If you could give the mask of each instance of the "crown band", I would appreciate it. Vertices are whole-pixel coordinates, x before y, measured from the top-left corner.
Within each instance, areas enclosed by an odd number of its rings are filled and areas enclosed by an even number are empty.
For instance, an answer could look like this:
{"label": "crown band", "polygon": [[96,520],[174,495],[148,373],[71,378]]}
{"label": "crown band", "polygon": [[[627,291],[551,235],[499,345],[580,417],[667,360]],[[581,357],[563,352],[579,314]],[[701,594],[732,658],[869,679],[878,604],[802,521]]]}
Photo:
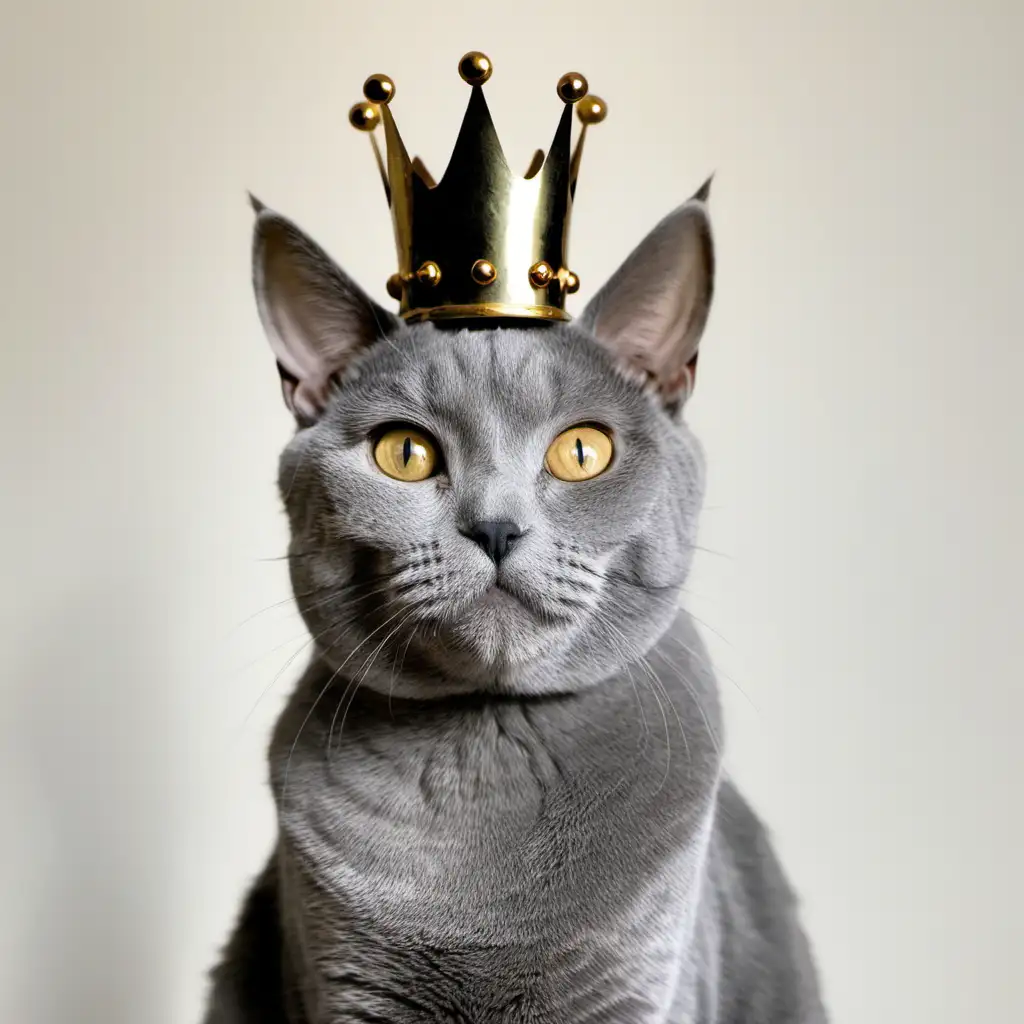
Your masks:
{"label": "crown band", "polygon": [[525,305],[506,303],[471,303],[458,305],[452,304],[409,310],[401,314],[403,319],[411,323],[424,321],[463,318],[472,319],[490,317],[536,319],[554,321],[569,321],[571,317],[565,310],[554,306],[540,305]]}

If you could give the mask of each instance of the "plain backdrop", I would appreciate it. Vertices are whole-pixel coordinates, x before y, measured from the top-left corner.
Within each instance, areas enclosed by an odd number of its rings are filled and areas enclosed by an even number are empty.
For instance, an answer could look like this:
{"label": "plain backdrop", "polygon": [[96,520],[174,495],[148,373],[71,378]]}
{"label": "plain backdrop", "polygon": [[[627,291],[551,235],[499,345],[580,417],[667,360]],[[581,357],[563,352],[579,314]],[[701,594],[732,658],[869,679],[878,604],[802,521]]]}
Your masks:
{"label": "plain backdrop", "polygon": [[267,856],[274,828],[263,760],[267,730],[306,655],[304,630],[288,602],[284,523],[274,488],[277,453],[292,429],[250,296],[248,189],[302,223],[380,300],[395,263],[388,214],[367,142],[345,120],[367,74],[384,70],[398,82],[394,110],[410,148],[443,170],[469,93],[455,71],[464,50],[485,49],[497,67],[486,94],[513,164],[549,142],[560,108],[554,84],[565,70],[583,71],[611,111],[588,141],[572,234],[579,307],[652,225],[717,169],[713,206],[719,251],[719,285],[690,412],[712,467],[701,554],[686,600],[705,625],[730,713],[729,762],[771,827],[804,902],[836,1022],[945,1024],[1024,1019],[1021,783],[1024,777],[1021,623],[1024,338],[1020,326],[1024,97],[1024,7],[1018,2],[780,2],[524,4],[210,0],[5,3],[0,32],[2,572],[0,576],[0,1019],[6,1024],[188,1024],[198,1019],[208,968],[248,880]]}

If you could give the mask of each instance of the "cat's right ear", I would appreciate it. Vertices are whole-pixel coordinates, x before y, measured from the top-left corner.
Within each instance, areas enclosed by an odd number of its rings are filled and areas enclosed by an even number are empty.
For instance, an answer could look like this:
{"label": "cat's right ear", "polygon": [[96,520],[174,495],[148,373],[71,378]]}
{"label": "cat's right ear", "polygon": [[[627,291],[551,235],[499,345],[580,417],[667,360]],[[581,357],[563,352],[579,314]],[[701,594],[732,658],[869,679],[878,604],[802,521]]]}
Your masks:
{"label": "cat's right ear", "polygon": [[319,418],[329,398],[331,387],[353,358],[385,336],[391,336],[404,328],[401,321],[377,305],[333,262],[323,249],[291,222],[250,196],[256,215],[253,240],[253,282],[260,317],[278,365],[285,402],[301,426],[309,426]]}

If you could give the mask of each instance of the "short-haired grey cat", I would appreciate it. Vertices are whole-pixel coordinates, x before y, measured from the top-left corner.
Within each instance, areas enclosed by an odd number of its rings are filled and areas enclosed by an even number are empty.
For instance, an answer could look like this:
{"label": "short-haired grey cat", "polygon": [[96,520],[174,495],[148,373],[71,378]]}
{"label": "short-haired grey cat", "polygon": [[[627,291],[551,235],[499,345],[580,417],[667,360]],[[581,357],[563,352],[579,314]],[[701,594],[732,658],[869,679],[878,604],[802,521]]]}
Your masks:
{"label": "short-haired grey cat", "polygon": [[530,327],[408,325],[375,304],[294,223],[256,204],[254,277],[259,309],[298,428],[281,457],[279,482],[291,529],[290,568],[296,598],[316,650],[272,736],[269,770],[280,824],[276,849],[250,892],[213,979],[206,1024],[683,1024],[818,1024],[825,1019],[815,971],[793,897],[762,826],[722,771],[720,701],[701,640],[678,601],[692,558],[704,477],[702,450],[682,417],[712,296],[714,261],[706,187],[657,225],[574,322]]}

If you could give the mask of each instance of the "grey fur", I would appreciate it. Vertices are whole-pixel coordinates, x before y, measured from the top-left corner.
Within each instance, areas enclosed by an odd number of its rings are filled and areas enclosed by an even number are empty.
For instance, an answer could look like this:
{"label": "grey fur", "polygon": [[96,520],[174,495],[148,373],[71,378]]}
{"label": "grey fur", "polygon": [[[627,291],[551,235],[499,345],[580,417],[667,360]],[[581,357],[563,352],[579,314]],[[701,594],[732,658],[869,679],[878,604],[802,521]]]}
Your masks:
{"label": "grey fur", "polygon": [[[315,244],[279,215],[258,206],[254,257],[257,298],[299,429],[281,458],[280,486],[291,525],[290,564],[294,591],[317,650],[275,730],[269,753],[279,821],[278,846],[254,885],[214,978],[206,1024],[349,1024],[353,1022],[504,1024],[819,1024],[825,1020],[810,954],[790,892],[761,825],[722,773],[718,693],[701,640],[677,601],[691,561],[704,477],[702,450],[680,415],[713,287],[713,259],[704,190],[652,232],[576,325],[447,331],[428,325],[409,328],[370,302]],[[445,471],[421,484],[395,482],[374,468],[369,437],[385,422],[412,422],[439,440]],[[610,471],[586,483],[561,483],[544,471],[545,448],[561,430],[592,420],[612,430],[617,452]],[[460,530],[476,520],[514,521],[524,534],[498,569]]]}

